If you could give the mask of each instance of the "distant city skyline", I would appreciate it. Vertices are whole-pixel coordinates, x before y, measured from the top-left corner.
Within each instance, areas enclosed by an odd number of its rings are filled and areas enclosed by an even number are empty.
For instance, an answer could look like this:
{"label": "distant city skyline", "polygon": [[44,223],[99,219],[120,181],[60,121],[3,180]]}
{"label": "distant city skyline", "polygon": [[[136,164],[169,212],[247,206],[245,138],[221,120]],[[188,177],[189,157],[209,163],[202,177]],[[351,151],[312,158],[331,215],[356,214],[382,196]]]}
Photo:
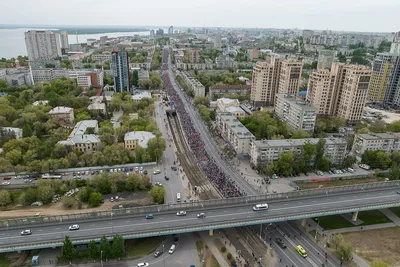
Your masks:
{"label": "distant city skyline", "polygon": [[231,1],[223,0],[218,1],[204,0],[200,2],[189,3],[182,0],[174,0],[168,1],[156,0],[149,2],[135,2],[127,0],[120,0],[116,6],[108,1],[102,0],[70,0],[67,5],[61,5],[58,1],[44,0],[37,2],[32,2],[28,0],[7,1],[3,6],[4,11],[0,19],[0,24],[83,25],[158,25],[174,25],[174,27],[220,27],[243,28],[292,28],[343,31],[378,32],[394,32],[400,30],[400,22],[397,17],[400,10],[400,3],[395,0],[383,0],[379,1],[365,0],[358,0],[348,1],[344,0],[330,1],[305,0],[300,2],[292,0],[282,1],[269,1],[255,0],[246,3],[242,2],[238,5],[234,5]]}

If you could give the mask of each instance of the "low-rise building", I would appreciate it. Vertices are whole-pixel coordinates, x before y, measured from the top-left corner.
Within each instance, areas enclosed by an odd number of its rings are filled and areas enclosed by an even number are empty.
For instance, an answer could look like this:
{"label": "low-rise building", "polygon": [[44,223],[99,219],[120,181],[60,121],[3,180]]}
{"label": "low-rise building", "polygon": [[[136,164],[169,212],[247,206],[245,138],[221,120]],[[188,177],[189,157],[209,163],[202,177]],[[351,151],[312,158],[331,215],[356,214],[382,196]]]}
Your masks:
{"label": "low-rise building", "polygon": [[209,87],[209,96],[211,100],[213,100],[214,95],[220,94],[229,95],[249,95],[251,91],[251,85],[214,85]]}
{"label": "low-rise building", "polygon": [[219,99],[217,99],[217,111],[220,112],[225,112],[226,108],[231,107],[239,107],[240,105],[239,101],[237,99],[221,98]]}
{"label": "low-rise building", "polygon": [[232,114],[238,119],[240,119],[246,117],[248,115],[241,107],[231,106],[232,107],[227,107],[224,112],[227,112]]}
{"label": "low-rise building", "polygon": [[102,54],[98,54],[92,55],[91,56],[92,61],[101,61],[99,62],[107,61],[111,61],[112,59],[111,53],[107,51],[103,52]]}
{"label": "low-rise building", "polygon": [[0,79],[4,79],[6,82],[8,86],[30,85],[32,85],[32,78],[29,69],[21,68],[10,68],[12,69],[8,69],[0,70]]}
{"label": "low-rise building", "polygon": [[69,76],[69,71],[66,69],[52,69],[44,68],[41,68],[37,69],[33,69],[31,70],[32,76],[34,83],[51,81],[57,79],[64,78],[68,78]]}
{"label": "low-rise building", "polygon": [[193,90],[194,96],[197,97],[204,97],[205,95],[205,87],[195,78],[188,72],[184,71],[181,72],[184,80],[190,89]]}
{"label": "low-rise building", "polygon": [[223,55],[221,55],[215,59],[216,68],[219,69],[237,69],[238,65],[238,64],[234,59],[229,56]]}
{"label": "low-rise building", "polygon": [[131,97],[133,101],[138,102],[143,99],[150,99],[152,98],[151,93],[147,91],[142,91],[144,92],[141,92],[137,94],[132,95]]}
{"label": "low-rise building", "polygon": [[81,86],[86,89],[89,88],[98,88],[103,87],[104,70],[100,69],[90,69],[86,70],[84,69],[82,70],[69,70],[68,73],[69,73],[69,77],[77,80],[78,87],[79,86]]}
{"label": "low-rise building", "polygon": [[58,107],[56,107],[49,111],[48,116],[49,114],[49,117],[54,119],[58,121],[58,123],[73,124],[74,122],[74,112],[73,108],[72,108],[60,106]]}
{"label": "low-rise building", "polygon": [[125,148],[132,150],[135,150],[138,145],[142,147],[143,148],[147,148],[147,143],[148,145],[149,140],[156,137],[153,133],[145,131],[135,131],[133,132],[129,132],[125,134],[124,138]]}
{"label": "low-rise building", "polygon": [[101,141],[97,135],[98,131],[98,120],[84,120],[77,123],[69,136],[67,140],[59,141],[58,144],[69,146],[73,146],[79,151],[83,153],[92,152],[97,151],[97,146]]}
{"label": "low-rise building", "polygon": [[313,132],[315,127],[316,121],[316,108],[310,104],[302,100],[296,98],[295,96],[286,94],[276,94],[275,113],[281,120],[285,122],[294,129],[300,129],[307,132]]}
{"label": "low-rise building", "polygon": [[97,111],[105,113],[106,111],[106,107],[104,102],[103,104],[104,96],[94,96],[90,98],[92,100],[91,104],[87,107],[89,109],[87,110]]}
{"label": "low-rise building", "polygon": [[395,151],[400,151],[400,133],[391,133],[380,133],[360,134],[356,134],[353,145],[352,150],[353,154],[358,157],[361,157],[364,152],[368,150],[382,150],[388,153]]}
{"label": "low-rise building", "polygon": [[[254,166],[258,166],[263,167],[274,161],[278,159],[280,154],[284,152],[292,152],[296,154],[300,154],[302,150],[304,144],[308,143],[316,145],[320,139],[317,138],[309,138],[305,139],[295,139],[273,140],[253,140],[251,143],[251,164]],[[324,151],[324,155],[330,159],[332,164],[341,164],[346,156],[346,151],[347,143],[346,139],[342,138],[325,138],[326,141]]]}
{"label": "low-rise building", "polygon": [[219,130],[221,135],[227,143],[228,142],[231,146],[231,147],[236,153],[239,158],[248,157],[250,154],[250,146],[251,140],[255,139],[254,135],[236,118],[233,114],[225,112],[217,112],[216,119],[216,124]]}
{"label": "low-rise building", "polygon": [[23,130],[21,128],[9,127],[2,127],[2,130],[5,132],[13,132],[14,134],[16,139],[22,138],[23,134]]}
{"label": "low-rise building", "polygon": [[31,104],[34,106],[41,106],[39,105],[43,106],[48,105],[49,101],[47,100],[38,100],[40,101],[36,101]]}

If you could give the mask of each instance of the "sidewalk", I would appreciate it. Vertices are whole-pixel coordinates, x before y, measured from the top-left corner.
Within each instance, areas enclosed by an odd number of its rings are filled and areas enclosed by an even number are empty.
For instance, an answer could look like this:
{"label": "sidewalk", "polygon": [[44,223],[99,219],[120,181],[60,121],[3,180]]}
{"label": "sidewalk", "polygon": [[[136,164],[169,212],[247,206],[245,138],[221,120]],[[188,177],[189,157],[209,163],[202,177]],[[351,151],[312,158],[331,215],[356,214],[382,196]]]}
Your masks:
{"label": "sidewalk", "polygon": [[330,230],[325,230],[324,233],[328,235],[337,234],[347,233],[352,232],[360,231],[373,230],[387,228],[395,227],[398,226],[394,223],[383,223],[381,224],[370,225],[364,226],[359,226],[343,228],[336,229]]}
{"label": "sidewalk", "polygon": [[216,234],[219,232],[214,231],[214,236],[210,236],[208,232],[209,231],[203,231],[199,233],[204,242],[204,244],[206,244],[214,256],[217,260],[221,267],[230,267],[230,266],[225,259],[221,254],[219,250],[214,243],[214,239],[220,237],[215,235]]}

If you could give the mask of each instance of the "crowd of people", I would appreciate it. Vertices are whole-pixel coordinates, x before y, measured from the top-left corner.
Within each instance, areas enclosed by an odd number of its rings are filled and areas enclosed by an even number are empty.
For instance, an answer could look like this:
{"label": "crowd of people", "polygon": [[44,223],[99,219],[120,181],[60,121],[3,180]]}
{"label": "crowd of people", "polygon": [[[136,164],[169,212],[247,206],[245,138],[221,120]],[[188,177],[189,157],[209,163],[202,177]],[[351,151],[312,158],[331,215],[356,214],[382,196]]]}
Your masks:
{"label": "crowd of people", "polygon": [[170,79],[168,72],[168,59],[169,55],[168,51],[164,50],[163,59],[163,68],[164,72],[162,76],[165,88],[170,100],[174,102],[175,108],[180,120],[183,131],[186,136],[191,149],[199,163],[199,165],[203,172],[207,177],[217,188],[223,195],[225,197],[239,197],[247,194],[237,186],[234,180],[229,177],[217,164],[213,158],[209,156],[205,149],[205,145],[199,133],[195,129],[189,114],[186,110]]}

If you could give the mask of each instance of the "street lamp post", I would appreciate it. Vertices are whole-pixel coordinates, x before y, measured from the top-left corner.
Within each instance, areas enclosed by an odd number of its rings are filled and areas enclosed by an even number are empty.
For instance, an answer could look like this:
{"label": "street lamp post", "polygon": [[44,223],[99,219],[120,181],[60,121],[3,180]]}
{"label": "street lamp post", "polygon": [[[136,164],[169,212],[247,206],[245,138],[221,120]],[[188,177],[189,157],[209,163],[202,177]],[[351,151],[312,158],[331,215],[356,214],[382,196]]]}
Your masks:
{"label": "street lamp post", "polygon": [[103,267],[103,258],[102,260],[103,251],[101,251],[101,267]]}
{"label": "street lamp post", "polygon": [[315,220],[317,220],[318,224],[317,223],[317,227],[315,231],[315,240],[317,237],[317,233],[319,226],[320,221],[317,217]]}
{"label": "street lamp post", "polygon": [[113,224],[113,214],[111,211],[111,215],[110,213],[111,217],[112,231],[112,233],[114,233]]}
{"label": "street lamp post", "polygon": [[162,247],[163,247],[163,263],[164,267],[165,267],[165,258],[164,247],[164,243]]}
{"label": "street lamp post", "polygon": [[263,224],[261,222],[260,229],[260,239],[262,239],[262,228]]}

